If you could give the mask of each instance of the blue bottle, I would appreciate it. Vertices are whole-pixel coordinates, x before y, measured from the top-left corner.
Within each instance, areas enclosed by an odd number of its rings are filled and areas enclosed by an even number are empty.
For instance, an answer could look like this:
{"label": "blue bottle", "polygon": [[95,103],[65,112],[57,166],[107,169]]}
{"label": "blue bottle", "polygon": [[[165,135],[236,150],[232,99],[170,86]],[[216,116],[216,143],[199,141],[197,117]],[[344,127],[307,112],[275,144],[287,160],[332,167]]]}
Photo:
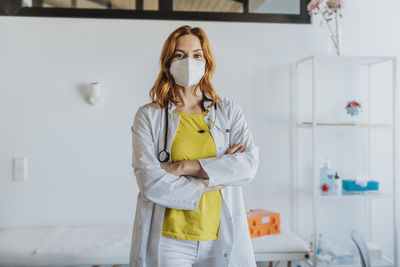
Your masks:
{"label": "blue bottle", "polygon": [[320,195],[331,195],[334,181],[334,173],[332,169],[331,168],[331,164],[328,157],[326,157],[323,166],[320,170],[320,185],[319,187],[320,191]]}

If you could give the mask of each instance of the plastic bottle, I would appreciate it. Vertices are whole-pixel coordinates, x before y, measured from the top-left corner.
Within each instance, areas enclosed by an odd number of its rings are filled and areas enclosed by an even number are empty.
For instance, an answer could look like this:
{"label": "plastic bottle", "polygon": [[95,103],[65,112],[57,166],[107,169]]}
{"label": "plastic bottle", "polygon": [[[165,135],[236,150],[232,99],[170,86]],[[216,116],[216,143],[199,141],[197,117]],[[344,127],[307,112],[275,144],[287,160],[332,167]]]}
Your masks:
{"label": "plastic bottle", "polygon": [[319,236],[317,242],[317,246],[316,253],[317,255],[323,252],[324,250],[323,245],[324,247],[324,239],[322,238],[322,234],[319,234]]}
{"label": "plastic bottle", "polygon": [[331,191],[332,193],[333,181],[333,171],[331,168],[331,164],[328,157],[326,157],[322,168],[320,170],[320,187],[319,185],[321,195],[326,195],[330,194]]}
{"label": "plastic bottle", "polygon": [[333,187],[333,195],[342,195],[342,181],[338,175],[336,171]]}

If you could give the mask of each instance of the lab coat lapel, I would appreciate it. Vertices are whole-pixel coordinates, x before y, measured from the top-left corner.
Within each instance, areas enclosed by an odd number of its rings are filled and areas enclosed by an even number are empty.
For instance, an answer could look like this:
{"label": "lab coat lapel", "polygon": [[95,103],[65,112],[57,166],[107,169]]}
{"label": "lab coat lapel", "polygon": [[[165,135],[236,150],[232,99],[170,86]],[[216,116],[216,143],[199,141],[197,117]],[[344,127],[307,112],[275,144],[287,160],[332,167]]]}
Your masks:
{"label": "lab coat lapel", "polygon": [[[210,129],[210,133],[215,143],[216,147],[216,156],[218,156],[225,153],[223,152],[224,146],[225,148],[224,139],[225,138],[224,133],[223,133],[217,129],[215,125],[224,125],[220,116],[219,112],[215,110],[214,105],[209,108],[206,107],[212,103],[212,101],[207,100],[203,102],[205,107],[208,111],[207,116],[204,117],[204,119],[208,125]],[[215,120],[215,124],[213,127],[214,119]],[[208,94],[207,97],[209,98]]]}
{"label": "lab coat lapel", "polygon": [[[230,256],[230,252],[232,247],[234,233],[233,231],[232,213],[227,202],[230,202],[229,195],[225,189],[221,189],[222,199],[220,226],[219,234],[217,242],[218,244],[217,248],[218,252],[217,255],[224,255],[224,257],[219,259],[220,261],[220,267],[228,264]],[[211,104],[212,101],[207,101],[207,99],[204,103],[205,108],[208,110],[208,116],[203,117],[211,129],[210,132],[215,143],[216,147],[216,155],[218,156],[224,154],[226,146],[229,145],[229,134],[222,132],[216,128],[216,124],[220,127],[225,127],[225,122],[221,112],[222,111],[218,112],[219,105],[215,111],[214,105],[209,108],[206,107]],[[215,125],[212,127],[214,120],[215,119]],[[211,97],[207,95],[208,99]]]}
{"label": "lab coat lapel", "polygon": [[[167,150],[171,155],[171,151],[172,143],[175,137],[178,127],[180,119],[180,115],[174,116],[173,112],[176,108],[176,107],[173,102],[169,101],[168,106],[168,124],[170,125],[165,125],[165,112],[163,109],[164,114],[163,118],[164,122],[164,127],[163,127],[165,133],[165,127],[168,127],[168,131],[167,146]],[[170,154],[169,162],[172,162],[172,157]],[[163,138],[162,145],[163,147],[164,145],[164,140]]]}

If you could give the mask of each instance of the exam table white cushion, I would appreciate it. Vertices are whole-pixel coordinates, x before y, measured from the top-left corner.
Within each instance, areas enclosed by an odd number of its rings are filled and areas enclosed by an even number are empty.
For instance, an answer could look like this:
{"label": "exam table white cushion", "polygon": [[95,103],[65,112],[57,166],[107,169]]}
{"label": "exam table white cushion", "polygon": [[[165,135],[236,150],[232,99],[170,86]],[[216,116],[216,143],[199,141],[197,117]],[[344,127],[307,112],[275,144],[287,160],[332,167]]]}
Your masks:
{"label": "exam table white cushion", "polygon": [[310,252],[310,248],[306,241],[305,241],[296,234],[289,230],[281,226],[281,233],[252,238],[253,246],[255,253],[305,253]]}
{"label": "exam table white cushion", "polygon": [[39,227],[25,228],[13,228],[0,230],[0,265],[11,264],[15,264],[31,266],[36,265],[69,265],[74,264],[78,265],[91,264],[128,264],[129,260],[129,252],[133,225],[128,224],[116,225],[98,225],[76,226]]}
{"label": "exam table white cushion", "polygon": [[304,260],[308,258],[310,253],[310,249],[307,243],[301,238],[296,234],[288,230],[281,226],[281,233],[258,237],[252,239],[253,246],[255,254],[255,258],[257,262],[274,261],[283,261]]}

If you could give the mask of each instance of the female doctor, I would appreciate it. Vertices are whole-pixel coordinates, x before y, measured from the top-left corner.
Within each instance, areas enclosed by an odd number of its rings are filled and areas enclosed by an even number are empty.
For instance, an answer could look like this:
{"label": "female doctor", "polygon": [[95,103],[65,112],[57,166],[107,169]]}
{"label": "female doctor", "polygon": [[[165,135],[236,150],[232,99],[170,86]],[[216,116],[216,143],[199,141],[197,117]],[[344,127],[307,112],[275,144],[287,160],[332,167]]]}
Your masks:
{"label": "female doctor", "polygon": [[215,68],[215,61],[206,35],[201,28],[185,25],[173,31],[164,44],[160,60],[161,70],[157,79],[150,92],[151,103],[145,104],[138,109],[131,128],[133,149],[132,164],[139,189],[130,254],[130,267],[180,267],[194,266],[221,267],[239,267],[256,266],[247,221],[241,188],[254,179],[258,165],[258,151],[241,109],[235,101],[217,95],[210,81]]}

